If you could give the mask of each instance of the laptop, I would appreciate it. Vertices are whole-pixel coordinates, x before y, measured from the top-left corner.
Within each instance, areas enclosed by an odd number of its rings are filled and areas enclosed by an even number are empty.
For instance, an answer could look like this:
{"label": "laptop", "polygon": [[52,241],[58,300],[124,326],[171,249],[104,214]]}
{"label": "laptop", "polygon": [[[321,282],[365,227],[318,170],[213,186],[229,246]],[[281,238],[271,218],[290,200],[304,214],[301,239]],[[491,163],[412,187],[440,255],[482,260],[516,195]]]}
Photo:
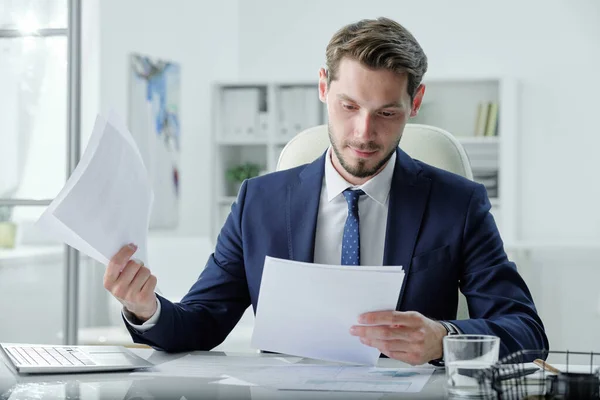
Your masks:
{"label": "laptop", "polygon": [[111,371],[125,371],[150,367],[154,365],[122,346],[72,346],[4,343],[0,343],[0,347],[14,367],[19,373],[28,374],[73,373]]}

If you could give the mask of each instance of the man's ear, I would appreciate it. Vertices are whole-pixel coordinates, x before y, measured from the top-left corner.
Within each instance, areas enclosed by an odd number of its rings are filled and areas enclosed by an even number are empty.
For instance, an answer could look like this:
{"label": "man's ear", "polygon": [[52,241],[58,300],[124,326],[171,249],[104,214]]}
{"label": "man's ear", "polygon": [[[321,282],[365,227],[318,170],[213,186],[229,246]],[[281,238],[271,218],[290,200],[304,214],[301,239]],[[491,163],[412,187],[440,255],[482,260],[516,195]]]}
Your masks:
{"label": "man's ear", "polygon": [[410,117],[416,117],[421,106],[425,90],[425,85],[421,84],[417,89],[416,93],[413,99]]}
{"label": "man's ear", "polygon": [[327,88],[327,71],[322,67],[319,71],[319,84],[318,82],[319,89],[319,98],[321,102],[326,103],[328,86]]}

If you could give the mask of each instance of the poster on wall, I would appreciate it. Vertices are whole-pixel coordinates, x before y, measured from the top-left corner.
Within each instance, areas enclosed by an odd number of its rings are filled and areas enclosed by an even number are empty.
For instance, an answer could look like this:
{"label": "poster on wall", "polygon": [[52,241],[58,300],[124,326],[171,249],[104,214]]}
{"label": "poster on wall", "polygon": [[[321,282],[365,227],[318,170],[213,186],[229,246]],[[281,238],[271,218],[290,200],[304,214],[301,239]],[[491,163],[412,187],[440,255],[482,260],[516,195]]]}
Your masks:
{"label": "poster on wall", "polygon": [[131,54],[130,59],[129,128],[137,143],[152,184],[155,196],[150,222],[150,229],[172,229],[178,227],[179,217],[180,189],[180,149],[181,142],[180,119],[180,66],[173,62],[138,54]]}

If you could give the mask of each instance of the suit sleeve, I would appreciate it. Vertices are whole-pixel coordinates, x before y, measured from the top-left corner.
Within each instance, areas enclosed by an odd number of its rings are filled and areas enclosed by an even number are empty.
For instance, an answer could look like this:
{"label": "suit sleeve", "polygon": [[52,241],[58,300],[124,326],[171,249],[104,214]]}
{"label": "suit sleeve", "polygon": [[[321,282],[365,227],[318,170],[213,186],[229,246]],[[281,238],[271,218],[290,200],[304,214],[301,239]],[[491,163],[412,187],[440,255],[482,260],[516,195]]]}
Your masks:
{"label": "suit sleeve", "polygon": [[[202,350],[209,350],[219,345],[233,329],[250,304],[250,300],[245,273],[242,241],[241,222],[247,191],[247,180],[240,187],[237,201],[232,205],[231,211],[218,237],[215,251],[209,258],[204,270],[180,303],[173,303],[158,295],[161,306],[161,313],[155,326],[142,332],[125,323],[135,343],[146,344],[156,349],[171,352]],[[177,266],[173,265],[173,274],[177,274]]]}
{"label": "suit sleeve", "polygon": [[454,324],[465,334],[482,334],[499,336],[501,340],[500,358],[522,349],[548,349],[549,345],[542,321],[538,315],[531,294],[514,263],[508,260],[501,238],[493,217],[490,211],[491,207],[485,189],[482,185],[478,185],[473,192],[467,213],[463,236],[462,268],[460,282],[460,287],[467,300],[471,319],[448,321]]}

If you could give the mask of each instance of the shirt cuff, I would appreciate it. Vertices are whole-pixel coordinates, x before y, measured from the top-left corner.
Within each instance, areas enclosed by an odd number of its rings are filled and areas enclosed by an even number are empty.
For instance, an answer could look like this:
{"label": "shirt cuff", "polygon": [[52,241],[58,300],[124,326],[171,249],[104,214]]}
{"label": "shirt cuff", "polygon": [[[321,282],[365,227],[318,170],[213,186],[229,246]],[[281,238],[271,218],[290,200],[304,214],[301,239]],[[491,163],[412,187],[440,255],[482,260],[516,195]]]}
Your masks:
{"label": "shirt cuff", "polygon": [[138,331],[143,332],[148,330],[155,326],[160,316],[161,308],[161,304],[157,296],[156,299],[157,309],[153,316],[146,321],[140,324],[138,323],[140,322],[138,318],[124,307],[122,308],[122,312],[123,316],[129,325]]}

